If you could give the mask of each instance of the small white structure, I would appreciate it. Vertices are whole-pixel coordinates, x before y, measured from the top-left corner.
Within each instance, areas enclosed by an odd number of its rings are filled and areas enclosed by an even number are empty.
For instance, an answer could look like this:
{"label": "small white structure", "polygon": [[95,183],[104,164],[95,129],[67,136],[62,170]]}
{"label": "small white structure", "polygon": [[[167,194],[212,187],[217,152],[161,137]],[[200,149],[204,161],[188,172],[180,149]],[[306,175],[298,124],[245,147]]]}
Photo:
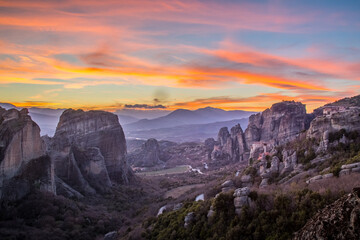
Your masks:
{"label": "small white structure", "polygon": [[195,200],[196,201],[204,201],[204,194],[201,194],[197,196]]}

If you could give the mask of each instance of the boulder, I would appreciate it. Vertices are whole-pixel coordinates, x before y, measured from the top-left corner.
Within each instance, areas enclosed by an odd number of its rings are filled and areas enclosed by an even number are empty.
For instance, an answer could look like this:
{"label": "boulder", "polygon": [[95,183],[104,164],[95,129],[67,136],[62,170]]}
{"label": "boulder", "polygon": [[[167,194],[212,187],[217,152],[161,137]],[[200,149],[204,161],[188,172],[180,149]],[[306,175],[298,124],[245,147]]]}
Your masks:
{"label": "boulder", "polygon": [[227,187],[233,187],[234,185],[233,181],[232,180],[228,180],[224,182],[221,186],[222,188]]}
{"label": "boulder", "polygon": [[234,188],[234,184],[232,180],[229,180],[225,181],[221,186],[223,194],[224,193],[226,193],[232,191]]}
{"label": "boulder", "polygon": [[250,193],[250,188],[248,187],[243,187],[245,188],[240,188],[236,189],[233,196],[235,197],[248,196]]}
{"label": "boulder", "polygon": [[356,163],[355,163],[343,165],[342,164],[341,169],[350,169],[360,167],[360,162]]}
{"label": "boulder", "polygon": [[269,179],[267,178],[263,178],[259,186],[260,188],[264,188],[268,186]]}
{"label": "boulder", "polygon": [[246,205],[248,205],[248,196],[242,196],[234,198],[234,204],[235,208],[241,208]]}
{"label": "boulder", "polygon": [[239,215],[241,214],[241,211],[242,207],[247,206],[248,206],[251,204],[251,200],[248,196],[250,193],[250,188],[246,187],[242,188],[240,188],[236,189],[233,195],[234,197],[234,199],[235,213]]}
{"label": "boulder", "polygon": [[179,204],[175,204],[173,208],[174,211],[180,210],[183,206],[183,204],[181,203],[177,203]]}
{"label": "boulder", "polygon": [[118,232],[117,231],[114,231],[110,232],[106,234],[105,233],[104,240],[117,240],[119,236]]}
{"label": "boulder", "polygon": [[194,220],[195,216],[194,212],[190,212],[185,216],[184,221],[184,227],[186,228],[190,226]]}
{"label": "boulder", "polygon": [[247,183],[252,182],[252,179],[251,175],[243,175],[241,178],[241,182],[243,183]]}

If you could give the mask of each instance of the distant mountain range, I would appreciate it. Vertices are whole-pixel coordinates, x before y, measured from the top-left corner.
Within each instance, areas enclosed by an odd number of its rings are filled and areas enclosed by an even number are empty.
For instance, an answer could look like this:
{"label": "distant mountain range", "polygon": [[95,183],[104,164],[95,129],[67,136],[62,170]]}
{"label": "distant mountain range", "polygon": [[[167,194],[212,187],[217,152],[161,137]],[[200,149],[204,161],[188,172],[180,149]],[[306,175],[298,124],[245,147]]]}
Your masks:
{"label": "distant mountain range", "polygon": [[127,124],[123,126],[126,132],[157,129],[164,128],[169,128],[183,125],[204,124],[219,122],[228,121],[236,119],[248,118],[248,117],[256,112],[251,112],[239,110],[227,111],[217,108],[207,107],[195,110],[191,110],[179,109],[172,112],[165,116],[153,119],[143,119],[133,123]]}
{"label": "distant mountain range", "polygon": [[176,142],[202,142],[206,139],[211,137],[216,139],[219,129],[223,127],[228,127],[229,129],[235,125],[239,123],[244,130],[248,124],[248,118],[244,118],[242,119],[237,119],[233,120],[202,124],[194,124],[182,125],[173,127],[152,129],[148,130],[141,130],[125,131],[125,135],[127,139],[140,139],[145,140],[151,138],[155,138],[159,140],[166,140]]}
{"label": "distant mountain range", "polygon": [[126,108],[124,109],[120,109],[115,112],[118,116],[124,116],[131,117],[137,120],[144,119],[152,119],[168,115],[168,114],[172,112],[168,110],[146,109],[148,110],[130,109]]}

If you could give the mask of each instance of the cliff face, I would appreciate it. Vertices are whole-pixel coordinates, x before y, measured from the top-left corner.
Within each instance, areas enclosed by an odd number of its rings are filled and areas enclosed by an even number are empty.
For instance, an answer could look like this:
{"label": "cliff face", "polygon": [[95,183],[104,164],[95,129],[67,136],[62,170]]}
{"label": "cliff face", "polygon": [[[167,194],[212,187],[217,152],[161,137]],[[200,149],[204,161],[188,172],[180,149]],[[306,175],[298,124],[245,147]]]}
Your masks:
{"label": "cliff face", "polygon": [[322,111],[322,114],[318,114],[318,116],[311,122],[310,127],[307,133],[307,137],[312,138],[321,138],[326,131],[331,132],[338,131],[344,129],[347,131],[360,131],[360,107],[351,107],[333,106],[329,106],[316,110],[318,111]]}
{"label": "cliff face", "polygon": [[292,101],[286,101],[274,104],[271,108],[250,117],[248,127],[245,131],[245,138],[248,145],[250,146],[252,143],[260,141],[267,142],[271,142],[277,144],[281,144],[289,141],[294,139],[299,133],[307,129],[310,122],[306,113],[305,105],[301,103]]}
{"label": "cliff face", "polygon": [[354,189],[353,193],[343,197],[325,208],[309,221],[307,223],[300,231],[295,234],[295,240],[320,239],[360,239],[360,189]]}
{"label": "cliff face", "polygon": [[[13,109],[7,110],[0,108],[0,194],[0,198],[19,199],[30,191],[35,181],[36,181],[39,188],[53,192],[55,192],[53,169],[50,159],[44,156],[45,152],[44,146],[40,136],[40,129],[36,123],[32,121],[26,108],[20,111]],[[16,189],[16,192],[11,193],[10,189]]]}
{"label": "cliff face", "polygon": [[128,183],[129,177],[132,173],[128,166],[126,158],[126,143],[124,134],[122,128],[119,123],[117,116],[111,113],[102,111],[88,111],[67,109],[61,116],[54,136],[49,143],[49,152],[55,163],[55,167],[56,175],[66,183],[83,193],[93,193],[97,191],[104,192],[111,186],[111,181],[115,181],[121,183]]}
{"label": "cliff face", "polygon": [[218,140],[213,149],[211,156],[212,160],[233,160],[231,161],[247,160],[248,158],[257,159],[268,150],[270,150],[275,146],[288,142],[294,139],[303,131],[307,130],[313,115],[306,114],[305,105],[298,102],[290,101],[284,101],[273,105],[270,109],[267,109],[261,113],[250,116],[248,126],[244,133],[239,125],[237,125],[232,128],[230,134],[227,128],[220,129],[218,136]]}
{"label": "cliff face", "polygon": [[[245,141],[245,137],[241,126],[238,124],[231,128],[231,134],[226,127],[220,129],[218,135],[218,141],[213,144],[214,148],[211,154],[211,159],[214,161],[231,161],[233,162],[242,161],[246,158],[244,155],[247,150],[247,145]],[[209,138],[207,141],[208,145],[210,141]]]}

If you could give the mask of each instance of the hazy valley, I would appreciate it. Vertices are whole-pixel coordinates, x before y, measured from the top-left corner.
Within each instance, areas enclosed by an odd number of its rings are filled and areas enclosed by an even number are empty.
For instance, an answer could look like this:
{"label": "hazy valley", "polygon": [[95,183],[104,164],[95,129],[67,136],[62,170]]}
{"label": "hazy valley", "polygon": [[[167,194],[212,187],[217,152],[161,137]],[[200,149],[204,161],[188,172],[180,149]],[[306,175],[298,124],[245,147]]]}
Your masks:
{"label": "hazy valley", "polygon": [[[316,236],[358,239],[359,229],[358,219],[360,190],[352,189],[360,186],[360,96],[354,96],[320,107],[312,113],[306,113],[305,105],[292,101],[280,102],[260,113],[230,112],[221,111],[225,116],[214,112],[214,118],[194,115],[191,110],[184,115],[174,112],[159,118],[137,121],[128,125],[128,129],[138,129],[139,139],[126,139],[120,118],[112,113],[101,111],[30,109],[17,110],[3,104],[0,111],[1,194],[0,235],[2,239],[167,239],[235,239],[239,237],[247,239],[312,239]],[[38,119],[41,127],[53,126],[53,120],[58,117],[56,130],[53,136],[40,136],[40,128],[34,119]],[[209,114],[217,109],[207,108],[200,110]],[[148,137],[153,133],[160,138]],[[245,119],[236,120],[241,114]],[[185,137],[192,132],[192,138]],[[178,137],[169,138],[175,133]],[[347,206],[346,211],[340,206]]]}

